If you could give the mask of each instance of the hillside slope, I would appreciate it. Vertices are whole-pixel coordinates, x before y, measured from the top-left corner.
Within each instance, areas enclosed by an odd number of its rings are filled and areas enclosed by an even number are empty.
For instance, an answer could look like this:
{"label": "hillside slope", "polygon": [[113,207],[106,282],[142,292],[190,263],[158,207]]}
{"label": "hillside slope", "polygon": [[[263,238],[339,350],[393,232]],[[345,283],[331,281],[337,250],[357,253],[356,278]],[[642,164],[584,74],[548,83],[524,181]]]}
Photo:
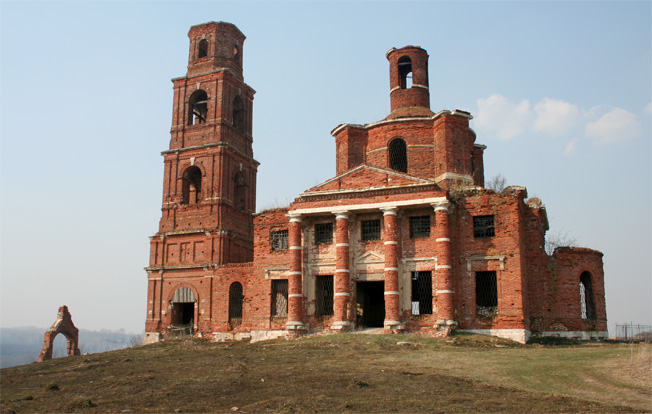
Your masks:
{"label": "hillside slope", "polygon": [[451,339],[437,339],[398,335],[384,336],[342,334],[310,337],[294,341],[279,340],[252,344],[243,342],[213,343],[198,339],[178,340],[99,354],[59,359],[1,370],[1,407],[2,412],[267,412],[622,412],[645,412],[650,410],[650,346],[609,345],[562,347],[523,346],[487,337],[461,336]]}

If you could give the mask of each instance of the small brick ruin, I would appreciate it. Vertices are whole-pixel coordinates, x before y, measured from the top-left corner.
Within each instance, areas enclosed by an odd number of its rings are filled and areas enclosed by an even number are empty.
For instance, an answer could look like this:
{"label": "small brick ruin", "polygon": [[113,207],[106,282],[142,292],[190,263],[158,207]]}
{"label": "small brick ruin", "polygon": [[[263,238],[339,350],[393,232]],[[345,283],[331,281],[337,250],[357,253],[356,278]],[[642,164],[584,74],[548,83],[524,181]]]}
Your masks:
{"label": "small brick ruin", "polygon": [[548,221],[545,206],[538,198],[528,198],[526,187],[512,186],[498,193],[484,187],[484,145],[476,143],[476,134],[469,126],[472,114],[461,110],[431,112],[427,51],[414,45],[388,51],[391,114],[371,124],[341,124],[331,131],[336,147],[336,176],[300,194],[288,207],[256,212],[256,177],[259,164],[253,157],[252,121],[254,90],[244,82],[242,62],[244,35],[231,23],[209,22],[189,29],[190,50],[187,74],[175,79],[170,147],[162,153],[164,160],[163,204],[159,230],[151,239],[148,279],[146,343],[184,334],[252,340],[286,336],[291,337],[324,330],[339,332],[377,326],[388,333],[404,332],[445,337],[455,330],[495,335],[523,342],[533,335],[584,338],[607,338],[603,265],[601,252],[585,248],[561,247],[548,255],[544,249]]}
{"label": "small brick ruin", "polygon": [[56,321],[54,323],[45,333],[43,347],[39,355],[38,360],[40,362],[47,360],[52,359],[53,347],[55,337],[59,334],[63,334],[66,338],[67,342],[67,356],[79,356],[81,353],[78,347],[78,335],[79,331],[73,323],[67,306],[64,305],[59,308]]}

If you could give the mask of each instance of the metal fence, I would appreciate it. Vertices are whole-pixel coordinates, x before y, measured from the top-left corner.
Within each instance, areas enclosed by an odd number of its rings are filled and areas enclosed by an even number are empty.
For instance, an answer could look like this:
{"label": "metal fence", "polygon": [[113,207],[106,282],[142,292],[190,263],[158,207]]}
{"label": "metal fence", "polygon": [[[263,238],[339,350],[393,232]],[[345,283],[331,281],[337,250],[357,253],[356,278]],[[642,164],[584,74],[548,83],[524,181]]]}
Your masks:
{"label": "metal fence", "polygon": [[616,327],[614,339],[619,340],[637,342],[652,342],[652,325],[642,325],[630,323],[631,324],[616,324]]}

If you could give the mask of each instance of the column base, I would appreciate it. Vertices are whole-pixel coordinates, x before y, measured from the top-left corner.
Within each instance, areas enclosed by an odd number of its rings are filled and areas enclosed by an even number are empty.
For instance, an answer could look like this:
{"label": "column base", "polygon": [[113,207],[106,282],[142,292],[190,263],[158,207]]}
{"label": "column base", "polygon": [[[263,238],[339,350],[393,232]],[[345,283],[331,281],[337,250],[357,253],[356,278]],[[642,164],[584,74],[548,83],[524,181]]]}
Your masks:
{"label": "column base", "polygon": [[306,326],[303,322],[299,321],[288,321],[286,324],[286,329],[289,331],[301,331],[308,330]]}
{"label": "column base", "polygon": [[455,320],[437,320],[433,327],[437,332],[438,336],[446,336],[444,337],[450,336],[453,330],[455,330],[458,324]]}
{"label": "column base", "polygon": [[385,320],[384,323],[384,329],[386,330],[397,331],[401,331],[405,329],[404,325],[399,321],[389,320]]}
{"label": "column base", "polygon": [[347,321],[336,321],[331,325],[330,329],[342,332],[349,331],[351,326],[351,322]]}

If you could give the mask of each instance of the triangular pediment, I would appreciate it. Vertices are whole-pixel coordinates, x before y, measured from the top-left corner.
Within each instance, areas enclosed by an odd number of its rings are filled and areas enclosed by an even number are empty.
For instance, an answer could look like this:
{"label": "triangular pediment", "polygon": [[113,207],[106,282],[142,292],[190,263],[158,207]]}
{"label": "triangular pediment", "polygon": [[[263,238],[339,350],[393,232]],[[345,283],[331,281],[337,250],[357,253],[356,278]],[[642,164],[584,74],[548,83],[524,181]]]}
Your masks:
{"label": "triangular pediment", "polygon": [[308,194],[314,192],[344,190],[375,188],[402,186],[424,184],[430,184],[431,181],[419,178],[403,173],[392,170],[366,165],[363,164],[312,188],[303,194]]}
{"label": "triangular pediment", "polygon": [[357,257],[354,262],[356,265],[379,264],[384,264],[385,260],[384,256],[379,254],[372,251],[369,251]]}

